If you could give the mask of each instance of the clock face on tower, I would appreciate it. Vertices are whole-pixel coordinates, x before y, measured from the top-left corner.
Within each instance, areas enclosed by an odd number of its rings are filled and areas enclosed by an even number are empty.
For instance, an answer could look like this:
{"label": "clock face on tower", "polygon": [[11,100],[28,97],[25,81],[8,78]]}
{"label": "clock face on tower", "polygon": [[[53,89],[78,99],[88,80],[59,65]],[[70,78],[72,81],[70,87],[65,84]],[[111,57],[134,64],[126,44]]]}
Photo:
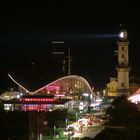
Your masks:
{"label": "clock face on tower", "polygon": [[125,40],[127,39],[127,31],[125,30],[123,31],[121,31],[119,35],[120,39]]}

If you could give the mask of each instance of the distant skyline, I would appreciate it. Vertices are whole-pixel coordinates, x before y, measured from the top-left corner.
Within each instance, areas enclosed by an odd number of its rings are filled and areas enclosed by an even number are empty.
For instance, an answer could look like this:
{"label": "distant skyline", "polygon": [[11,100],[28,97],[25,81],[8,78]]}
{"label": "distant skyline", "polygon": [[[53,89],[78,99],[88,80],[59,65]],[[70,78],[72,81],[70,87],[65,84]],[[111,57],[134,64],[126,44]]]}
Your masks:
{"label": "distant skyline", "polygon": [[[109,82],[109,78],[112,77],[117,76],[117,71],[116,73],[115,67],[117,63],[117,56],[115,56],[115,50],[117,50],[117,44],[118,36],[120,28],[120,22],[128,31],[128,36],[130,44],[129,47],[129,53],[131,69],[130,73],[136,76],[140,77],[140,73],[139,48],[140,44],[139,39],[139,35],[140,29],[138,9],[131,9],[131,13],[128,9],[122,14],[113,10],[114,14],[109,14],[109,9],[104,11],[103,10],[99,12],[99,9],[88,9],[83,11],[82,9],[75,11],[71,9],[62,9],[60,10],[52,8],[48,9],[31,9],[16,9],[10,12],[5,10],[5,14],[1,16],[0,37],[0,45],[1,49],[0,54],[0,62],[1,66],[0,75],[0,90],[6,90],[10,86],[14,86],[13,82],[11,82],[7,75],[9,72],[16,79],[24,85],[30,88],[35,89],[48,83],[60,77],[64,74],[62,70],[62,62],[65,55],[57,56],[52,54],[52,51],[59,49],[58,45],[54,46],[51,41],[63,41],[66,43],[61,46],[61,50],[67,53],[67,48],[70,47],[72,56],[71,69],[72,74],[80,75],[87,79],[90,83],[90,84],[96,88],[100,88],[104,87],[107,82]],[[124,10],[122,9],[115,9],[118,10]]]}

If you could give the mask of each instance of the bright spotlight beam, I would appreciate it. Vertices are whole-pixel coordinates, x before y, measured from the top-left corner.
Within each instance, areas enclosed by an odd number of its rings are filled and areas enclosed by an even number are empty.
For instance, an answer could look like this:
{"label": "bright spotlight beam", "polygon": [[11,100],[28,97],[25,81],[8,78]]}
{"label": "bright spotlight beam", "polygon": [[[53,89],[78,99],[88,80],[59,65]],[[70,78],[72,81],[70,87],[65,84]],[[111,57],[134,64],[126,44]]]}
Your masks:
{"label": "bright spotlight beam", "polygon": [[26,91],[26,93],[30,93],[30,91],[25,88],[15,80],[14,79],[10,74],[8,74],[9,78],[20,87]]}

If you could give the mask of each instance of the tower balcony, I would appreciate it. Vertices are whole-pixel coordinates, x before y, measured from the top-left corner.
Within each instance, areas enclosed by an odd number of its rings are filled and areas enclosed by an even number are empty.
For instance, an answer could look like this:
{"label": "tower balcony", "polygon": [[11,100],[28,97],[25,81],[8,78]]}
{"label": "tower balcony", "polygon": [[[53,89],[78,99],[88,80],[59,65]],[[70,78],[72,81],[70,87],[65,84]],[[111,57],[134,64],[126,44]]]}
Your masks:
{"label": "tower balcony", "polygon": [[128,65],[116,65],[116,68],[130,68],[130,66]]}
{"label": "tower balcony", "polygon": [[117,65],[116,68],[117,71],[122,71],[127,72],[131,70],[130,66],[128,65]]}

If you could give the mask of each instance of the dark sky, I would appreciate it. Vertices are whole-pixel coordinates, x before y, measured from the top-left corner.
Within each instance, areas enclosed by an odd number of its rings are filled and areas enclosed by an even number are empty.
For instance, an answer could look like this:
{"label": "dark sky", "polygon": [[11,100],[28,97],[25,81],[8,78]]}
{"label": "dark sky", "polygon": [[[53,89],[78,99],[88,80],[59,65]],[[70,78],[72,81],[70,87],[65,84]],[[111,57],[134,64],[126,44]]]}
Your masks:
{"label": "dark sky", "polygon": [[[42,9],[38,8],[20,8],[10,9],[6,8],[1,10],[0,42],[0,62],[1,66],[0,73],[0,90],[5,90],[12,86],[15,86],[9,79],[7,75],[9,73],[16,79],[26,87],[30,89],[35,89],[52,81],[64,75],[62,68],[62,62],[67,53],[68,47],[70,47],[72,56],[71,69],[72,74],[77,74],[84,77],[96,88],[103,88],[111,76],[116,76],[115,66],[117,62],[117,57],[114,52],[117,48],[117,44],[118,36],[121,24],[127,29],[130,43],[129,48],[131,68],[131,74],[140,77],[140,71],[139,50],[140,44],[139,40],[140,26],[140,19],[139,10],[130,8],[125,9],[121,8],[108,8],[104,9],[98,8],[83,8],[77,9],[67,8],[46,8]],[[65,55],[52,55],[52,51],[64,51]],[[52,44],[52,41],[65,41],[65,44],[60,45],[56,44]]]}

